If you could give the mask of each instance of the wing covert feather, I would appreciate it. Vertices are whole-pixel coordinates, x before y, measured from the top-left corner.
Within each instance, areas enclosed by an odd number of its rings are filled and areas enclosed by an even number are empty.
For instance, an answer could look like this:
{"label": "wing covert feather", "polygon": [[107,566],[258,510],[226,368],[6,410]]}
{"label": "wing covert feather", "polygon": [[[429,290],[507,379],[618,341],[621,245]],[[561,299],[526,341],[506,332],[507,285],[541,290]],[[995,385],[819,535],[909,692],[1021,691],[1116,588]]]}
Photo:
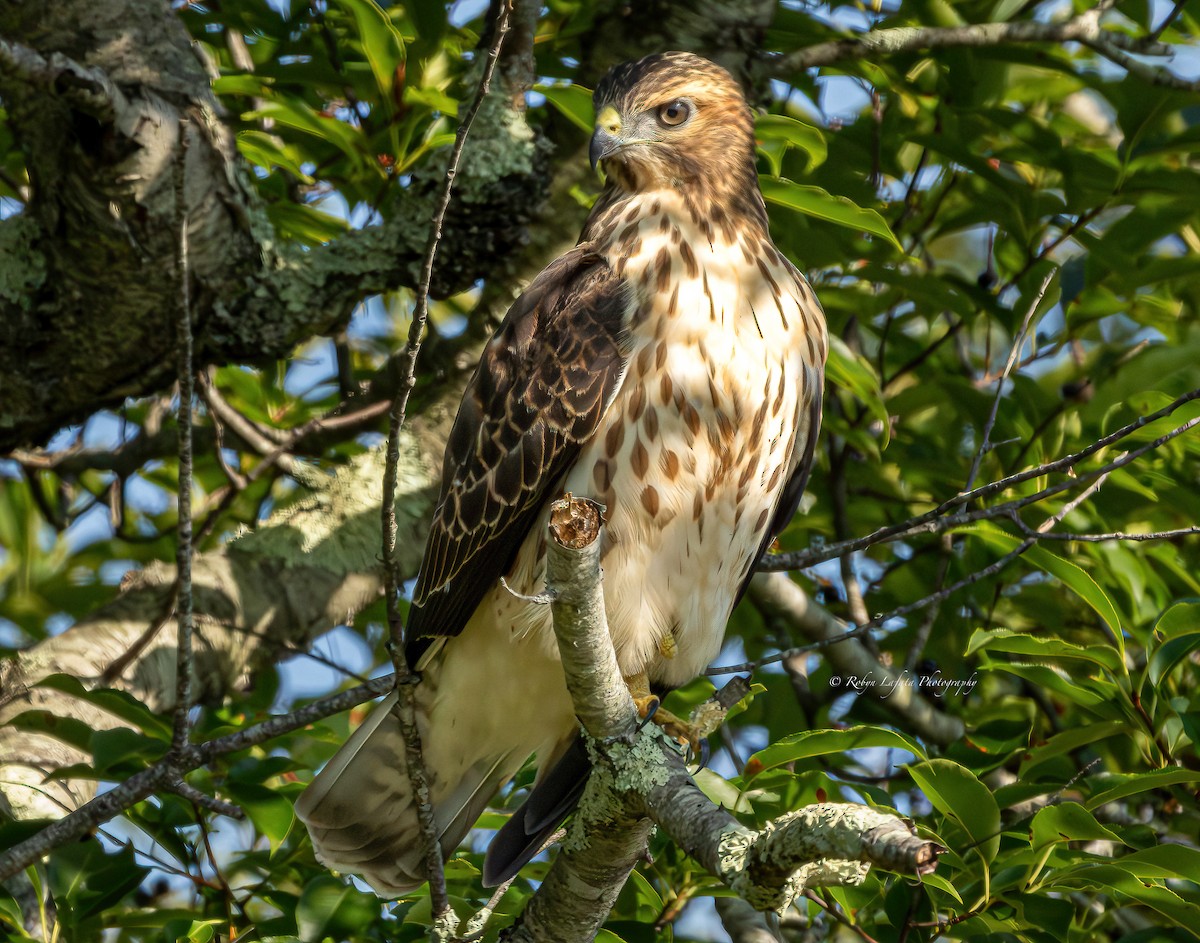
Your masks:
{"label": "wing covert feather", "polygon": [[629,346],[625,316],[627,297],[625,284],[586,243],[572,250],[545,269],[514,304],[484,351],[476,372],[466,390],[447,443],[440,494],[416,587],[408,627],[409,660],[426,646],[431,636],[458,635],[486,592],[507,569],[544,504],[589,437],[595,433],[625,371]]}

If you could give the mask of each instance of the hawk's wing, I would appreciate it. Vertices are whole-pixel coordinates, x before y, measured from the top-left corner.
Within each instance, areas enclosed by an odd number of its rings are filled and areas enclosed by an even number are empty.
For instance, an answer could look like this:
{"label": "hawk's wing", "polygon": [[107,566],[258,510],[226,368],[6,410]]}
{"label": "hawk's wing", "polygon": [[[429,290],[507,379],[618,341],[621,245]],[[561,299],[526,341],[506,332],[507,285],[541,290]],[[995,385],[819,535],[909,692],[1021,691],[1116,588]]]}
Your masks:
{"label": "hawk's wing", "polygon": [[583,444],[595,433],[625,371],[629,346],[624,317],[628,299],[625,284],[587,244],[576,247],[546,268],[514,304],[494,337],[487,344],[476,372],[466,390],[447,443],[441,491],[414,594],[407,635],[408,661],[415,664],[434,636],[458,635],[488,590],[506,572],[535,519]]}

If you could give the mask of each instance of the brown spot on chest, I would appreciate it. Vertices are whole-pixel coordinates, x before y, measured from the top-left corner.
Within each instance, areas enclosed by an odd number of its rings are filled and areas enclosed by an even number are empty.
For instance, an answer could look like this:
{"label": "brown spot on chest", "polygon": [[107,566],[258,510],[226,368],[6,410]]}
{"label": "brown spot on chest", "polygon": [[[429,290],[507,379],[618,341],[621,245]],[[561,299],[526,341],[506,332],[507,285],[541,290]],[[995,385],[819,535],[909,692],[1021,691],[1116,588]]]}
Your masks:
{"label": "brown spot on chest", "polygon": [[674,384],[669,374],[664,372],[661,376],[659,389],[660,395],[660,400],[664,403],[668,403],[673,400],[674,390]]}
{"label": "brown spot on chest", "polygon": [[652,486],[646,486],[641,493],[641,502],[644,508],[651,517],[657,517],[660,507],[660,498],[657,489]]}
{"label": "brown spot on chest", "polygon": [[629,401],[628,410],[628,415],[631,421],[637,422],[641,416],[646,405],[646,392],[644,383],[639,381],[636,385]]}
{"label": "brown spot on chest", "polygon": [[639,376],[645,376],[649,370],[651,358],[654,356],[654,351],[650,345],[646,345],[640,350],[636,359],[636,370]]}
{"label": "brown spot on chest", "polygon": [[606,434],[605,441],[605,447],[606,455],[610,458],[615,458],[623,443],[625,432],[625,426],[623,422],[617,421],[611,426]]}
{"label": "brown spot on chest", "polygon": [[664,473],[669,480],[675,480],[679,474],[680,468],[680,461],[677,453],[669,449],[665,449],[660,457],[660,464]]}
{"label": "brown spot on chest", "polygon": [[688,278],[696,278],[699,274],[699,267],[695,256],[690,246],[687,242],[683,242],[680,246],[680,252],[681,258],[684,264],[685,272]]}
{"label": "brown spot on chest", "polygon": [[665,292],[670,282],[672,267],[669,252],[664,246],[658,252],[655,263],[656,275],[656,284],[657,290],[661,293]]}
{"label": "brown spot on chest", "polygon": [[649,457],[647,449],[638,438],[634,444],[630,459],[631,467],[638,479],[644,479],[649,467]]}
{"label": "brown spot on chest", "polygon": [[653,443],[656,439],[659,431],[659,422],[656,409],[651,405],[646,408],[642,420],[642,426],[648,440]]}
{"label": "brown spot on chest", "polygon": [[606,492],[611,487],[611,468],[608,461],[602,459],[596,462],[593,469],[593,478],[598,489],[602,492]]}

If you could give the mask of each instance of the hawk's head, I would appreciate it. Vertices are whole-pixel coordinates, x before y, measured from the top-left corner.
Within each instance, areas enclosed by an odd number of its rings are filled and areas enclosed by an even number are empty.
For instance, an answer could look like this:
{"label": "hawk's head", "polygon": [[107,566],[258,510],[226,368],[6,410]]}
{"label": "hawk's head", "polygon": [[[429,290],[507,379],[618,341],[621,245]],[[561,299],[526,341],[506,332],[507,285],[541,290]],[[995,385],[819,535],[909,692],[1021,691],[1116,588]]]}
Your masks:
{"label": "hawk's head", "polygon": [[689,52],[666,52],[616,66],[601,80],[593,96],[597,118],[590,149],[592,165],[602,164],[610,181],[621,189],[635,192],[666,187],[696,191],[726,190],[731,186],[742,187],[755,182],[753,117],[738,82],[724,68]]}

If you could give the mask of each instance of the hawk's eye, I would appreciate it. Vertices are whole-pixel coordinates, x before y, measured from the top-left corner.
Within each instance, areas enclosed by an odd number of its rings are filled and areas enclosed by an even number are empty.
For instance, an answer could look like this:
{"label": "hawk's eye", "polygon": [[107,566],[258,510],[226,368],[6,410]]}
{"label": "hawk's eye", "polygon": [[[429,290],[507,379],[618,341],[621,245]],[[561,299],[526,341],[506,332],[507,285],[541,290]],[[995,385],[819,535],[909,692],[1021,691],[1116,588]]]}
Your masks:
{"label": "hawk's eye", "polygon": [[684,100],[676,100],[658,107],[658,119],[661,124],[668,127],[674,127],[680,125],[690,117],[691,109],[690,105]]}

